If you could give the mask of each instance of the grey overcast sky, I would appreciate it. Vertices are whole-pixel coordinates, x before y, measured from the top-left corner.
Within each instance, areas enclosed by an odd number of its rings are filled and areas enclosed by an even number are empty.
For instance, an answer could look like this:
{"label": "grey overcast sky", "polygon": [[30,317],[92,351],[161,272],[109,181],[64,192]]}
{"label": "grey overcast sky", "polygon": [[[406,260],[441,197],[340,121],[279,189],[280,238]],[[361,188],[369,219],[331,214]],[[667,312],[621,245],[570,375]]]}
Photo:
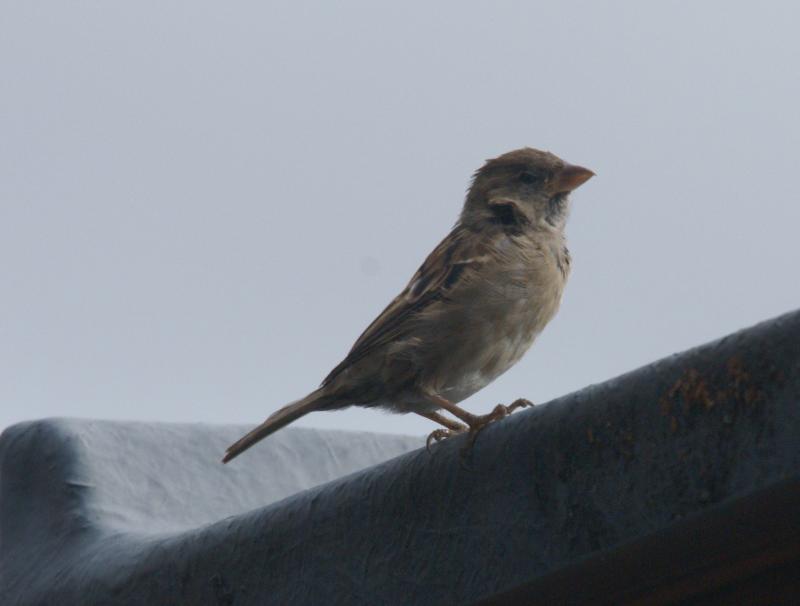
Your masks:
{"label": "grey overcast sky", "polygon": [[[32,417],[67,416],[220,423],[255,421],[314,388],[409,277],[456,219],[470,175],[486,158],[529,144],[594,169],[598,176],[575,193],[569,235],[575,265],[561,311],[522,363],[464,404],[477,412],[522,396],[541,402],[798,307],[800,131],[800,10],[797,2],[283,2],[38,2],[5,0],[0,13],[0,427]],[[421,434],[433,428],[425,419],[352,409],[309,415],[300,424]]]}

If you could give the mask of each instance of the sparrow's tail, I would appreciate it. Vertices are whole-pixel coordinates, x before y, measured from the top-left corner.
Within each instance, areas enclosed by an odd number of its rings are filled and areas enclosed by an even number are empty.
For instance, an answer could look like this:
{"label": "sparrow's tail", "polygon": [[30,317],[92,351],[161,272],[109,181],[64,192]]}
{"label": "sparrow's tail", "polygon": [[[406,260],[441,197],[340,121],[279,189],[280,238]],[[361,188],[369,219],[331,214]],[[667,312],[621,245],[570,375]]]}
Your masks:
{"label": "sparrow's tail", "polygon": [[222,460],[225,464],[261,440],[303,416],[320,408],[330,400],[329,396],[320,388],[302,399],[286,405],[271,415],[260,425],[228,447]]}

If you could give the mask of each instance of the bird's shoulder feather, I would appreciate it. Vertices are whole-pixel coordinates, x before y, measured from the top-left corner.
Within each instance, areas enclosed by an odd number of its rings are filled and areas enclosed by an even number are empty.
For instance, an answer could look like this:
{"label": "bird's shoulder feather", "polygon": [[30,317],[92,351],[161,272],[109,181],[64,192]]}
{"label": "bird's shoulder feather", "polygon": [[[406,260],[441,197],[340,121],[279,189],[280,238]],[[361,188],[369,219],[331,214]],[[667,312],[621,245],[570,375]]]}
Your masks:
{"label": "bird's shoulder feather", "polygon": [[435,302],[444,299],[462,283],[470,273],[477,270],[490,259],[492,246],[483,237],[472,230],[457,225],[428,256],[404,289],[367,328],[357,340],[345,359],[333,369],[323,382],[325,386],[335,379],[341,372],[380,347],[394,341],[401,340],[408,335],[411,322]]}

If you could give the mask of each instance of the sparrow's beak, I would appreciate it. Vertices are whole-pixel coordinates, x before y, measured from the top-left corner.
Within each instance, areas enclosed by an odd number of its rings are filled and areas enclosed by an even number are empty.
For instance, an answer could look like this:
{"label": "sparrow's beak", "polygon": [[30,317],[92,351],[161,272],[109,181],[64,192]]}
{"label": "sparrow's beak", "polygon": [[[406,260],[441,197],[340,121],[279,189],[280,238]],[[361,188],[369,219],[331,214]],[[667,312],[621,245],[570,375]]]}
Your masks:
{"label": "sparrow's beak", "polygon": [[572,191],[587,181],[596,174],[593,171],[577,165],[566,164],[552,179],[548,184],[548,188],[553,193],[563,193]]}

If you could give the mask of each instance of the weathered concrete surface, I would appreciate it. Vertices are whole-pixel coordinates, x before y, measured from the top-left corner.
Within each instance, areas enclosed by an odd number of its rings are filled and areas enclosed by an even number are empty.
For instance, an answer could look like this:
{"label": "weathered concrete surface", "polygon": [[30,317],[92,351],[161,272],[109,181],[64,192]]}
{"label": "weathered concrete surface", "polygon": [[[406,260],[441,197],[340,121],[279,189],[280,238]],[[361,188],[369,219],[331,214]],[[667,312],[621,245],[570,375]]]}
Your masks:
{"label": "weathered concrete surface", "polygon": [[331,439],[326,432],[286,429],[229,466],[218,465],[218,455],[243,428],[122,424],[88,421],[46,421],[10,427],[0,439],[0,604],[464,604],[509,591],[624,544],[665,531],[688,520],[800,478],[800,313],[795,312],[516,415],[482,433],[465,469],[459,458],[460,438],[439,445],[431,457],[422,449],[300,493],[291,494],[418,444],[417,439],[363,435],[359,445],[344,432]]}

